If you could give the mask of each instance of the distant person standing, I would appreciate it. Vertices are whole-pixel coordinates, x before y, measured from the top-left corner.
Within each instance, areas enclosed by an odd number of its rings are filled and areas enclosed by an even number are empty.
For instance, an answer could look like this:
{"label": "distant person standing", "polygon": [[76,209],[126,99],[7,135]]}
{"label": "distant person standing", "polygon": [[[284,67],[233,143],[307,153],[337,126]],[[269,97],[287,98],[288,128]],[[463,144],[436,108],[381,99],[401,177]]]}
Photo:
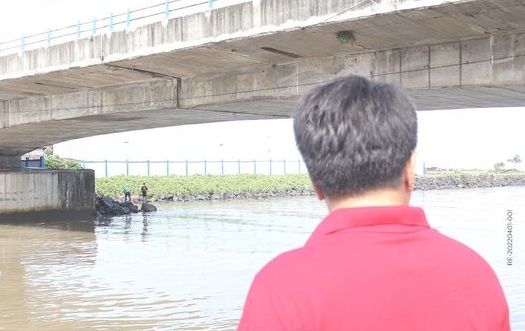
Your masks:
{"label": "distant person standing", "polygon": [[144,203],[146,200],[147,195],[148,191],[148,188],[145,183],[143,183],[141,188],[141,192]]}
{"label": "distant person standing", "polygon": [[123,190],[124,196],[124,202],[127,202],[129,198],[130,203],[131,201],[131,191],[129,187],[128,186],[124,186]]}

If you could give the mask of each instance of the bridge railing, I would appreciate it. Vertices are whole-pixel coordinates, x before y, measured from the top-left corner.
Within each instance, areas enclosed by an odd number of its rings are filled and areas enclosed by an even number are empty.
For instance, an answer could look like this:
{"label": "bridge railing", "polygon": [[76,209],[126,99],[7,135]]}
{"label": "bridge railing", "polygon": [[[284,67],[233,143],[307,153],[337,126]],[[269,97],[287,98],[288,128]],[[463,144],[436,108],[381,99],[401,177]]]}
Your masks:
{"label": "bridge railing", "polygon": [[89,161],[85,160],[81,161],[82,167],[95,170],[96,177],[107,177],[123,175],[126,176],[155,176],[178,175],[184,176],[198,174],[205,175],[209,174],[218,175],[253,174],[262,174],[271,175],[308,173],[303,160],[207,160],[195,161],[191,160],[175,161],[153,161],[149,160],[141,161],[115,161],[109,160]]}
{"label": "bridge railing", "polygon": [[116,31],[129,30],[152,23],[162,21],[166,21],[172,18],[209,10],[223,2],[224,3],[229,0],[165,0],[164,2],[154,5],[133,10],[128,9],[125,13],[113,14],[99,19],[95,18],[90,21],[79,21],[75,24],[38,33],[6,41],[0,40],[0,56],[19,52],[20,53],[26,50],[44,47],[84,38],[88,38],[93,36]]}

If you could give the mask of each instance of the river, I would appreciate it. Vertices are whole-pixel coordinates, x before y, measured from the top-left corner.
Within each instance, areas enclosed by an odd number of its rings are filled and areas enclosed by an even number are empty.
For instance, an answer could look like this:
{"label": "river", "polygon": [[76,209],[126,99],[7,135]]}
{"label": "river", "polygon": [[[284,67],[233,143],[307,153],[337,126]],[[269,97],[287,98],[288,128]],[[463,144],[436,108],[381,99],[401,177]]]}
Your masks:
{"label": "river", "polygon": [[[137,214],[105,220],[73,220],[66,222],[47,222],[20,224],[0,224],[0,330],[54,330],[234,330],[240,316],[243,303],[253,276],[266,262],[280,252],[302,245],[326,212],[326,207],[312,196],[259,200],[176,203],[159,204],[157,213]],[[499,276],[509,301],[513,330],[525,330],[525,187],[423,191],[414,192],[412,205],[424,207],[431,225],[443,233],[464,242],[485,257]],[[507,249],[509,228],[513,239],[511,253]]]}

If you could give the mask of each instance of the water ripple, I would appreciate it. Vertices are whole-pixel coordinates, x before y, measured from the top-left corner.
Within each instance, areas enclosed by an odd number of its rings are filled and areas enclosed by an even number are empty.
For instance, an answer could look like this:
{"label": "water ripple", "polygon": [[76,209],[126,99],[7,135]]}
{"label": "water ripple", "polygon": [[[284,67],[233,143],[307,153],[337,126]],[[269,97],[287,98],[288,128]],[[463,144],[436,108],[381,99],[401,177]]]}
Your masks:
{"label": "water ripple", "polygon": [[[326,207],[312,196],[276,199],[224,202],[217,201],[207,202],[161,204],[157,213],[115,217],[98,226],[84,225],[83,230],[69,230],[71,226],[40,224],[29,226],[0,225],[0,330],[40,330],[212,330],[219,331],[235,329],[248,288],[255,273],[270,259],[281,252],[302,245],[326,212]],[[498,188],[475,190],[418,191],[414,193],[413,205],[424,206],[430,223],[444,233],[468,244],[485,257],[500,277],[510,305],[513,330],[525,330],[525,255],[515,253],[513,266],[507,266],[504,246],[506,242],[505,210],[510,209],[521,210],[525,195],[525,188]],[[516,220],[515,234],[525,233],[525,222]],[[515,236],[521,241],[515,245],[525,245],[525,236]]]}

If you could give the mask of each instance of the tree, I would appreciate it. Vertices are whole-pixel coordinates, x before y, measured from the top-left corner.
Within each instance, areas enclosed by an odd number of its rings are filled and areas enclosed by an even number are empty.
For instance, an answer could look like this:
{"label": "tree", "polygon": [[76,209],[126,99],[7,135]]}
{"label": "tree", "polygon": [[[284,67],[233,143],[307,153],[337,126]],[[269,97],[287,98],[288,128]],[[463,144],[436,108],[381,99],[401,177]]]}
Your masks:
{"label": "tree", "polygon": [[505,163],[501,162],[497,162],[499,163],[494,164],[494,168],[496,172],[500,172],[505,167]]}
{"label": "tree", "polygon": [[45,161],[45,167],[51,169],[60,169],[81,170],[83,166],[77,160],[69,159],[62,159],[59,157],[54,155],[53,150],[53,146],[44,149]]}
{"label": "tree", "polygon": [[43,153],[45,157],[52,156],[54,155],[53,146],[49,146],[45,148]]}
{"label": "tree", "polygon": [[522,161],[519,155],[516,154],[513,158],[507,160],[507,161],[516,165],[519,163],[523,162]]}

